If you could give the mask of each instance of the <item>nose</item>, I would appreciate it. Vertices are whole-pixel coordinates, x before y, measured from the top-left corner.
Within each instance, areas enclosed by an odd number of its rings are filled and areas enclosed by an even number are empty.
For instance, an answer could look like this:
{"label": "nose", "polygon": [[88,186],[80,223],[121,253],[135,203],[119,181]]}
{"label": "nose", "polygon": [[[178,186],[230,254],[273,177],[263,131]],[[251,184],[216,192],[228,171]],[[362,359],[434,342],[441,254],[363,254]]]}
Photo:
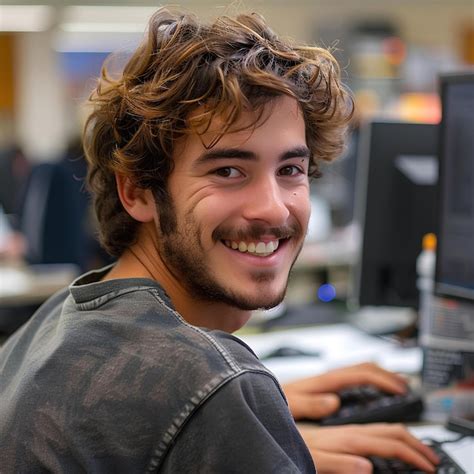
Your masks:
{"label": "nose", "polygon": [[249,187],[243,190],[245,202],[243,217],[248,221],[258,220],[264,222],[268,225],[273,226],[278,226],[287,223],[290,214],[288,190],[279,185],[276,177],[265,177],[267,178],[257,180]]}

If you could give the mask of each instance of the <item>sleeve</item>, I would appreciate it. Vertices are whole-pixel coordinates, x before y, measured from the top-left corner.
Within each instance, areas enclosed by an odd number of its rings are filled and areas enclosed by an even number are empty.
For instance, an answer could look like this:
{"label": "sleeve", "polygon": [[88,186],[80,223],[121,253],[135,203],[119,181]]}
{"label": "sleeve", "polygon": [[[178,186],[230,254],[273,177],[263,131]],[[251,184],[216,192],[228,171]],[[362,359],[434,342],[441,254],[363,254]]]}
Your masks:
{"label": "sleeve", "polygon": [[159,472],[170,473],[257,473],[261,474],[274,473],[315,473],[315,468],[310,454],[298,431],[285,402],[273,379],[268,374],[257,372],[246,372],[226,383],[195,412],[176,439]]}

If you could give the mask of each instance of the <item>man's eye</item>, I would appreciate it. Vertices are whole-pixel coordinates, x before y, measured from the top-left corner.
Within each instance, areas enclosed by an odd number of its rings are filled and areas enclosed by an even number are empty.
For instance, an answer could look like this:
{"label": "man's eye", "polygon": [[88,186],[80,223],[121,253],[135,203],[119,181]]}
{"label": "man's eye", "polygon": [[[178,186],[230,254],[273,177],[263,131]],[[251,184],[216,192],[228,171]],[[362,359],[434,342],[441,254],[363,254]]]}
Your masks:
{"label": "man's eye", "polygon": [[241,175],[240,171],[235,168],[231,167],[223,167],[225,168],[220,168],[214,171],[215,174],[221,177],[230,178],[236,178],[240,176],[242,176]]}
{"label": "man's eye", "polygon": [[278,171],[281,176],[295,176],[295,175],[304,173],[304,171],[300,168],[294,165],[289,165],[291,166],[286,166],[282,168]]}

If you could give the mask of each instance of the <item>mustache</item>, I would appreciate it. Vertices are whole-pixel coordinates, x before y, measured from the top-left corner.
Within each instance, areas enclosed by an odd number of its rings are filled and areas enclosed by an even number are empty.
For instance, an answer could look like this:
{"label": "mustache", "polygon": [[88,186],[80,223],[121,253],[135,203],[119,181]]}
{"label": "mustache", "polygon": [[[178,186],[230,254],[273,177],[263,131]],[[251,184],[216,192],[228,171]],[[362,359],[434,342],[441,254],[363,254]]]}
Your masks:
{"label": "mustache", "polygon": [[222,226],[215,229],[212,236],[215,241],[221,240],[244,241],[259,241],[264,236],[272,236],[278,239],[286,239],[288,238],[302,235],[303,231],[301,225],[295,223],[288,226],[272,227],[257,223],[254,223],[244,228],[238,229]]}

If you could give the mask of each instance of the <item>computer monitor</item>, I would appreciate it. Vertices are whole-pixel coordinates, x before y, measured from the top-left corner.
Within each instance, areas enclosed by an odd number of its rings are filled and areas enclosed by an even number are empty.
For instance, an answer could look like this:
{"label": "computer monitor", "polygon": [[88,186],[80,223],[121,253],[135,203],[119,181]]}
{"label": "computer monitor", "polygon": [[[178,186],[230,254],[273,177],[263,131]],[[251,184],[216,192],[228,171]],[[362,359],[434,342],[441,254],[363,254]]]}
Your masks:
{"label": "computer monitor", "polygon": [[463,423],[474,420],[474,261],[474,69],[471,73],[444,75],[440,78],[442,117],[439,129],[439,184],[438,219],[435,282],[435,295],[428,300],[421,319],[420,340],[423,350],[422,384],[425,402],[425,418],[437,421],[447,416],[456,417]]}
{"label": "computer monitor", "polygon": [[435,278],[435,290],[437,295],[465,299],[474,301],[474,72],[441,76],[441,82],[442,119],[440,125],[439,156],[440,168],[439,211],[439,222],[437,250],[437,260]]}
{"label": "computer monitor", "polygon": [[370,123],[362,132],[358,160],[356,192],[356,217],[362,229],[361,253],[354,280],[354,298],[359,306],[388,306],[418,308],[419,298],[416,282],[416,259],[420,252],[423,235],[436,230],[437,140],[438,125],[377,120]]}

